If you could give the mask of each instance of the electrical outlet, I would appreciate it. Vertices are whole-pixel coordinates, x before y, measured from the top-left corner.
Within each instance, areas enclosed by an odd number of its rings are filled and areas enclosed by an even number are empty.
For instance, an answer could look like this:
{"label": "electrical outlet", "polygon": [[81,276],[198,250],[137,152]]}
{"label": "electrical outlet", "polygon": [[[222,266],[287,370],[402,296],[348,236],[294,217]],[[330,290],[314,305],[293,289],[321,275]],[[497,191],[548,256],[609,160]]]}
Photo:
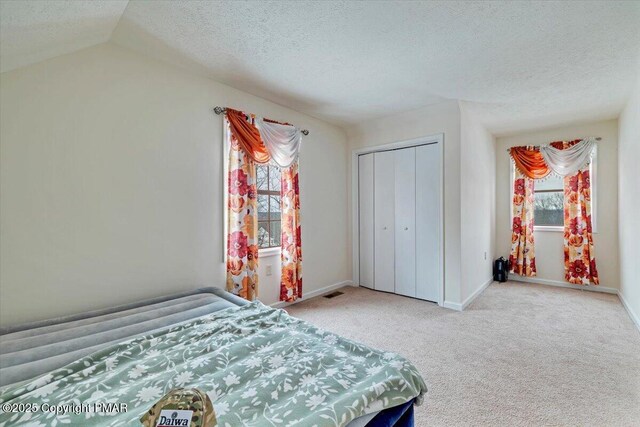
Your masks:
{"label": "electrical outlet", "polygon": [[267,276],[271,276],[272,274],[272,267],[271,265],[267,265],[266,268],[266,274]]}

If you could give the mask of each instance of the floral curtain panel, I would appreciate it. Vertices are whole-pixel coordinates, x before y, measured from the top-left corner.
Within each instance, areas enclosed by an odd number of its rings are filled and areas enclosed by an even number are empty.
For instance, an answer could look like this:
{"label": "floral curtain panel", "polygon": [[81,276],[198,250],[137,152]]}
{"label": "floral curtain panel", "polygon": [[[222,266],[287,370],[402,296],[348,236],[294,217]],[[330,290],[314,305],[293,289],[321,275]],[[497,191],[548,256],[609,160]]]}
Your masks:
{"label": "floral curtain panel", "polygon": [[282,271],[280,300],[290,302],[302,297],[302,261],[301,238],[300,209],[300,198],[298,172],[298,165],[297,162],[288,168],[282,170],[281,177],[281,196],[282,230],[281,240],[282,248],[281,253]]}
{"label": "floral curtain panel", "polygon": [[258,263],[257,226],[257,196],[255,164],[241,147],[237,139],[229,128],[229,123],[225,120],[227,127],[225,134],[229,150],[228,175],[228,224],[227,247],[227,291],[246,299],[253,300],[257,297],[258,285],[258,276],[257,271]]}
{"label": "floral curtain panel", "polygon": [[516,167],[514,185],[513,208],[512,241],[512,245],[509,259],[511,272],[519,275],[532,277],[536,275],[536,271],[533,230],[534,226],[533,206],[534,200],[534,180],[525,175]]}
{"label": "floral curtain panel", "polygon": [[564,244],[565,278],[569,283],[581,285],[600,284],[595,259],[592,232],[591,209],[590,178],[588,167],[564,178]]}
{"label": "floral curtain panel", "polygon": [[255,163],[268,164],[281,167],[281,209],[282,215],[281,246],[281,259],[282,265],[280,301],[294,301],[302,296],[302,264],[301,241],[300,203],[298,172],[298,155],[302,139],[302,131],[288,124],[252,116],[233,109],[226,109],[227,117],[225,121],[226,143],[229,148],[227,266],[227,290],[249,300],[256,299],[258,289],[257,195]]}
{"label": "floral curtain panel", "polygon": [[558,141],[538,147],[513,147],[508,150],[514,162],[516,173],[514,185],[512,249],[510,257],[512,273],[528,276],[536,276],[534,251],[533,224],[534,180],[545,178],[551,171],[564,178],[564,248],[565,278],[569,283],[583,285],[600,284],[595,260],[592,233],[589,165],[596,143],[595,137],[569,141]]}

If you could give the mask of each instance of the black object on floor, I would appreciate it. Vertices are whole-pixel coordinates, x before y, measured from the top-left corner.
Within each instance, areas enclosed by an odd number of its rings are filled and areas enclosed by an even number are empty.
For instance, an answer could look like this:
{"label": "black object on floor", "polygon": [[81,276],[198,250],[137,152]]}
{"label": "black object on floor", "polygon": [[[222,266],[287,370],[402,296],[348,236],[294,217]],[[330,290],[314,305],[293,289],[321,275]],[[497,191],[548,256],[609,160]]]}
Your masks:
{"label": "black object on floor", "polygon": [[383,410],[374,417],[370,422],[366,424],[366,427],[415,427],[414,412],[414,400],[409,401],[404,404],[389,408]]}
{"label": "black object on floor", "polygon": [[493,272],[494,276],[494,280],[500,282],[506,282],[508,279],[509,261],[505,260],[504,257],[500,257],[499,259],[495,260],[494,265]]}

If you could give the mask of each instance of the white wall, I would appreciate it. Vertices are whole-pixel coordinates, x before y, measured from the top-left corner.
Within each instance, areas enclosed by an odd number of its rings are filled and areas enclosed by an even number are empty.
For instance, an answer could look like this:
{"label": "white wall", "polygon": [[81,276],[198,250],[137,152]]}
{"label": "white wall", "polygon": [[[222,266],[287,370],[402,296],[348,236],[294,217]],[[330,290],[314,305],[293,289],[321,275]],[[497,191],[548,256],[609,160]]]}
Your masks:
{"label": "white wall", "polygon": [[492,264],[495,252],[496,226],[496,200],[495,196],[496,184],[496,140],[469,111],[466,103],[461,101],[461,163],[460,167],[461,175],[461,286],[461,297],[463,302],[467,301],[486,284],[492,280]]}
{"label": "white wall", "polygon": [[[288,121],[311,131],[303,143],[300,166],[305,293],[351,278],[347,213],[348,151],[344,131],[323,122],[180,69],[141,56],[112,44],[106,44],[0,75],[1,115],[0,300],[0,321],[3,325],[67,314],[202,286],[224,286],[225,269],[222,259],[222,119],[211,112],[214,105],[228,105],[276,119]],[[260,296],[267,304],[278,300],[279,258],[262,259]],[[266,263],[275,264],[273,277],[263,274]]]}
{"label": "white wall", "polygon": [[640,77],[627,105],[619,119],[618,172],[619,183],[618,190],[620,196],[618,200],[618,233],[620,248],[620,296],[634,318],[636,323],[640,328],[640,248],[639,244],[640,238],[640,174],[638,163],[640,156]]}
{"label": "white wall", "polygon": [[457,102],[446,102],[405,113],[365,122],[352,127],[348,130],[350,150],[366,147],[376,146],[435,134],[444,133],[444,218],[445,236],[444,240],[445,250],[444,258],[445,292],[445,301],[459,304],[461,300],[460,283],[460,147],[460,110]]}
{"label": "white wall", "polygon": [[[510,171],[511,163],[507,151],[508,147],[522,145],[535,145],[560,140],[572,140],[590,136],[601,137],[598,146],[596,189],[597,229],[593,236],[596,259],[601,283],[600,286],[617,289],[619,281],[618,252],[618,215],[617,211],[618,201],[617,183],[618,157],[618,124],[616,120],[610,120],[590,123],[579,124],[497,138],[496,157],[496,197],[497,257],[502,256],[508,257],[511,245],[510,202]],[[559,231],[534,231],[537,278],[552,281],[565,283],[564,274],[563,233]]]}

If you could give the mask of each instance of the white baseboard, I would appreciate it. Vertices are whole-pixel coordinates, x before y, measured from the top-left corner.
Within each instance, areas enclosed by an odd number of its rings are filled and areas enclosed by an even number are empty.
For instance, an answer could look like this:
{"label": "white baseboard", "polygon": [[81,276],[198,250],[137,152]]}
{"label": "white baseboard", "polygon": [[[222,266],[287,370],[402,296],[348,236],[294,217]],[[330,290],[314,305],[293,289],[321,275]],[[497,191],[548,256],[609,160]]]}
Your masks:
{"label": "white baseboard", "polygon": [[351,280],[348,280],[340,282],[303,294],[303,297],[293,302],[280,301],[270,304],[271,307],[276,308],[281,308],[301,302],[330,292],[343,287],[348,286],[357,286]]}
{"label": "white baseboard", "polygon": [[462,307],[463,310],[469,306],[492,282],[493,284],[493,278],[491,277],[480,287],[463,302]]}
{"label": "white baseboard", "polygon": [[468,307],[492,282],[493,284],[493,278],[490,278],[477,289],[468,297],[461,303],[456,303],[448,301],[444,301],[443,307],[454,310],[458,311],[462,311]]}
{"label": "white baseboard", "polygon": [[640,316],[634,312],[624,296],[621,292],[618,292],[618,296],[624,308],[625,308],[631,319],[636,326],[640,333]]}
{"label": "white baseboard", "polygon": [[448,301],[445,300],[443,306],[445,308],[457,311],[463,311],[463,309],[462,304]]}
{"label": "white baseboard", "polygon": [[599,285],[576,285],[560,281],[545,279],[534,277],[525,277],[517,275],[510,275],[509,278],[510,281],[515,281],[538,284],[548,285],[552,286],[576,289],[589,291],[606,293],[613,294],[618,294],[618,290],[615,288],[604,287]]}

